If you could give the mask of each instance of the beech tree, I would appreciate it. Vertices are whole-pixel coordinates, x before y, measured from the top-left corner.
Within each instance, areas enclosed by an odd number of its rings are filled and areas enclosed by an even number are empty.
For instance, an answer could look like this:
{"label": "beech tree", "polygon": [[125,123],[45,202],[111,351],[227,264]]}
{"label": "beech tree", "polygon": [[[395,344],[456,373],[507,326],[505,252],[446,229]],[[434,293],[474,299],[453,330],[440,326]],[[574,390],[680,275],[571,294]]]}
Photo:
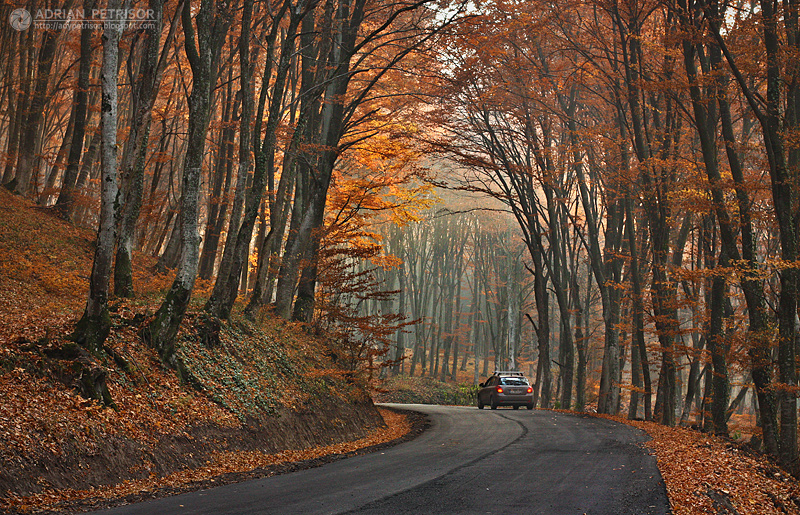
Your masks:
{"label": "beech tree", "polygon": [[[92,53],[92,40],[93,24],[88,24],[81,28],[80,41],[80,57],[77,83],[73,93],[74,111],[74,118],[72,122],[72,137],[70,143],[67,165],[59,194],[55,205],[56,209],[63,217],[67,218],[74,208],[76,189],[81,158],[84,150],[84,142],[86,135],[87,112],[89,105],[89,90]],[[94,8],[95,2],[90,0],[86,3],[85,8],[90,11]]]}
{"label": "beech tree", "polygon": [[181,256],[175,279],[161,306],[145,330],[144,337],[149,344],[156,348],[164,361],[176,367],[174,340],[188,305],[197,275],[199,256],[198,214],[201,167],[205,145],[205,134],[208,126],[211,109],[211,94],[216,82],[220,51],[231,21],[230,5],[212,0],[203,0],[196,16],[196,27],[192,20],[192,4],[188,1],[184,3],[181,15],[187,57],[192,69],[192,90],[188,100],[189,118],[188,144],[181,183],[181,207],[179,219],[181,244]]}
{"label": "beech tree", "polygon": [[[798,129],[797,100],[800,96],[797,83],[797,70],[787,64],[782,53],[785,48],[797,47],[798,21],[796,13],[791,7],[781,16],[781,5],[774,2],[759,2],[751,14],[759,17],[761,32],[757,38],[766,57],[766,81],[761,92],[745,78],[740,67],[740,61],[731,50],[729,43],[735,43],[735,36],[723,37],[722,28],[727,24],[725,8],[714,2],[699,2],[695,5],[679,4],[678,9],[685,23],[702,32],[707,29],[714,40],[709,43],[710,69],[721,70],[723,57],[750,110],[758,121],[765,149],[772,190],[772,199],[781,247],[781,259],[790,262],[797,258],[796,210],[793,206],[796,193],[790,183],[797,170],[800,154],[785,138]],[[722,126],[721,130],[741,212],[739,225],[742,235],[744,265],[741,283],[747,301],[752,341],[750,352],[754,380],[759,400],[765,444],[768,451],[777,455],[784,466],[797,468],[797,372],[795,344],[798,274],[792,267],[778,269],[780,288],[777,313],[778,325],[778,377],[781,384],[777,391],[773,387],[768,345],[764,333],[766,328],[762,284],[758,278],[759,263],[755,253],[751,227],[750,204],[744,182],[740,160],[736,152],[730,106],[727,96],[730,92],[725,72],[718,71],[719,76],[709,87],[720,91],[717,95]],[[715,153],[711,147],[717,124],[715,118],[717,107],[712,103],[703,104],[697,71],[693,69],[695,52],[701,48],[683,44],[687,73],[694,82],[691,89],[699,133],[703,139],[706,168],[713,187],[724,248],[720,260],[723,264],[739,256],[731,231],[730,217],[724,210]],[[695,7],[703,11],[706,19],[701,21],[694,19],[690,9]]]}
{"label": "beech tree", "polygon": [[[435,19],[433,9],[423,9],[427,1],[390,3],[386,6],[369,4],[363,0],[341,3],[331,10],[332,20],[329,41],[334,42],[326,52],[326,74],[320,89],[320,102],[312,118],[299,123],[311,138],[302,142],[317,149],[315,154],[302,156],[297,181],[305,187],[296,189],[295,206],[302,208],[290,221],[289,235],[281,263],[276,294],[276,313],[283,317],[306,321],[313,315],[314,296],[317,273],[314,262],[323,223],[326,199],[337,158],[343,150],[368,136],[360,135],[349,141],[342,141],[348,131],[353,131],[374,112],[361,109],[371,101],[370,95],[378,83],[407,56],[433,37],[457,15],[458,9],[441,21]],[[308,264],[300,274],[300,263],[305,257]],[[375,53],[387,48],[398,49],[390,53]],[[295,287],[297,287],[297,301],[293,304]]]}
{"label": "beech tree", "polygon": [[[220,318],[228,319],[238,293],[239,280],[248,257],[252,235],[268,176],[273,173],[274,158],[277,142],[277,129],[283,109],[284,94],[295,46],[296,33],[303,19],[314,7],[316,3],[303,1],[293,4],[287,0],[281,8],[272,32],[277,35],[277,25],[284,14],[288,12],[289,20],[277,58],[278,62],[275,76],[272,82],[271,100],[269,106],[264,140],[260,141],[260,134],[256,135],[256,160],[252,183],[246,193],[241,225],[235,229],[236,238],[232,251],[230,264],[225,273],[218,275],[214,290],[206,305],[206,310]],[[231,224],[236,224],[237,220],[232,219]]]}
{"label": "beech tree", "polygon": [[166,56],[171,46],[177,26],[177,17],[172,21],[168,35],[162,47],[161,41],[163,9],[164,0],[151,0],[149,4],[150,16],[146,29],[142,31],[143,40],[137,65],[134,65],[136,52],[129,51],[127,72],[132,84],[130,126],[120,165],[122,190],[122,206],[119,219],[114,274],[114,292],[117,297],[133,297],[132,258],[136,226],[141,207],[144,183],[144,171],[150,133],[151,114],[160,86],[166,64]]}
{"label": "beech tree", "polygon": [[[13,181],[13,191],[24,196],[35,196],[36,191],[35,187],[41,163],[38,157],[43,134],[41,125],[44,119],[44,112],[50,93],[50,82],[60,37],[64,31],[65,23],[54,20],[55,27],[45,31],[39,44],[39,49],[35,71],[33,89],[30,93],[30,102],[23,111],[23,119],[20,129],[18,154]],[[51,8],[67,11],[73,6],[73,0],[67,0],[62,4],[54,1]],[[32,67],[32,62],[26,64]],[[29,50],[34,50],[32,45]]]}
{"label": "beech tree", "polygon": [[[117,147],[118,84],[119,43],[125,20],[115,19],[104,24],[103,37],[103,56],[101,73],[102,93],[101,113],[102,147],[101,206],[96,247],[90,281],[89,295],[84,313],[77,325],[72,337],[80,344],[95,353],[100,352],[110,329],[110,319],[108,311],[109,285],[112,269],[113,251],[115,242],[118,186],[117,181],[118,170]],[[109,9],[119,9],[122,5],[122,0],[111,0]]]}

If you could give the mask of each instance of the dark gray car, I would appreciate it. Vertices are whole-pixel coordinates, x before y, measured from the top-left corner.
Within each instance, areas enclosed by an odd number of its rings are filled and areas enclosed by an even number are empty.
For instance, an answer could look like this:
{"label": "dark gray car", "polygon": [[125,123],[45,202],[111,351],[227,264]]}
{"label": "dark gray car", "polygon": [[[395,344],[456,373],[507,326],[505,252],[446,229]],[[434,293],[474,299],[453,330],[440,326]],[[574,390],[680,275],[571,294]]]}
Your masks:
{"label": "dark gray car", "polygon": [[509,371],[496,371],[485,383],[481,383],[477,396],[477,408],[482,409],[486,404],[495,409],[500,406],[512,406],[515,410],[524,405],[529,409],[533,409],[533,390],[529,382],[521,372]]}

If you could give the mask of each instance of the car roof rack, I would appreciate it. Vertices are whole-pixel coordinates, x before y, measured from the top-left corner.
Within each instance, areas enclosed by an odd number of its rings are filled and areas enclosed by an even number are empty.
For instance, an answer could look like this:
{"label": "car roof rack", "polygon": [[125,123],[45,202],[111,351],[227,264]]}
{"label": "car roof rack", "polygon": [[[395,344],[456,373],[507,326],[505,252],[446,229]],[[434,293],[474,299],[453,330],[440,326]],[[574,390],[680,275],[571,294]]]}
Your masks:
{"label": "car roof rack", "polygon": [[507,371],[495,370],[493,375],[498,376],[504,376],[509,377],[507,376],[516,377],[524,377],[523,373],[519,371]]}

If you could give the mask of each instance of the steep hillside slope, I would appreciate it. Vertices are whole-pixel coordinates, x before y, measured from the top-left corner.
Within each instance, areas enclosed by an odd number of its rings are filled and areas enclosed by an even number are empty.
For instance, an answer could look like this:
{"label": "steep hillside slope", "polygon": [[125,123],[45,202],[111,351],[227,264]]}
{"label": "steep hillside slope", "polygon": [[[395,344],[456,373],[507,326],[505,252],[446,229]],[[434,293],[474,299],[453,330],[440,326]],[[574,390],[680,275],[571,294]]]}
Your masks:
{"label": "steep hillside slope", "polygon": [[[238,319],[222,328],[220,342],[211,347],[198,343],[193,326],[200,313],[190,311],[179,335],[179,351],[188,372],[184,382],[162,365],[154,352],[142,344],[137,331],[155,309],[171,278],[151,274],[152,260],[138,255],[135,287],[140,295],[133,301],[115,301],[112,307],[112,328],[106,356],[90,356],[66,339],[84,305],[93,250],[93,234],[75,227],[5,191],[0,191],[0,510],[15,512],[43,506],[50,499],[55,510],[92,505],[91,497],[141,496],[143,491],[179,489],[221,474],[243,472],[304,456],[317,457],[326,451],[310,449],[366,438],[365,446],[395,435],[376,436],[386,425],[362,387],[347,382],[326,356],[326,345],[292,325],[268,317],[255,324]],[[114,407],[108,409],[78,393],[86,372],[104,374]]]}

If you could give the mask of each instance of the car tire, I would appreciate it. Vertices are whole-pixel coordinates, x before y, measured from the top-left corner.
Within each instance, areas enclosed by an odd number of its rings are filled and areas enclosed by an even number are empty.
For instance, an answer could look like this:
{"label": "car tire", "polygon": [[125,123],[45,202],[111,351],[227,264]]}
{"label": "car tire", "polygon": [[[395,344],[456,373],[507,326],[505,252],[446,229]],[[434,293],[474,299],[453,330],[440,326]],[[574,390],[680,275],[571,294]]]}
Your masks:
{"label": "car tire", "polygon": [[484,405],[481,399],[479,398],[478,397],[477,404],[477,408],[482,410],[484,407]]}
{"label": "car tire", "polygon": [[516,410],[520,409],[519,408],[519,405],[513,405],[513,409]]}
{"label": "car tire", "polygon": [[496,410],[499,404],[498,403],[496,398],[494,397],[493,396],[490,400],[490,405],[492,410]]}
{"label": "car tire", "polygon": [[533,410],[534,408],[534,407],[533,403],[531,403],[527,405],[527,409],[529,410]]}

